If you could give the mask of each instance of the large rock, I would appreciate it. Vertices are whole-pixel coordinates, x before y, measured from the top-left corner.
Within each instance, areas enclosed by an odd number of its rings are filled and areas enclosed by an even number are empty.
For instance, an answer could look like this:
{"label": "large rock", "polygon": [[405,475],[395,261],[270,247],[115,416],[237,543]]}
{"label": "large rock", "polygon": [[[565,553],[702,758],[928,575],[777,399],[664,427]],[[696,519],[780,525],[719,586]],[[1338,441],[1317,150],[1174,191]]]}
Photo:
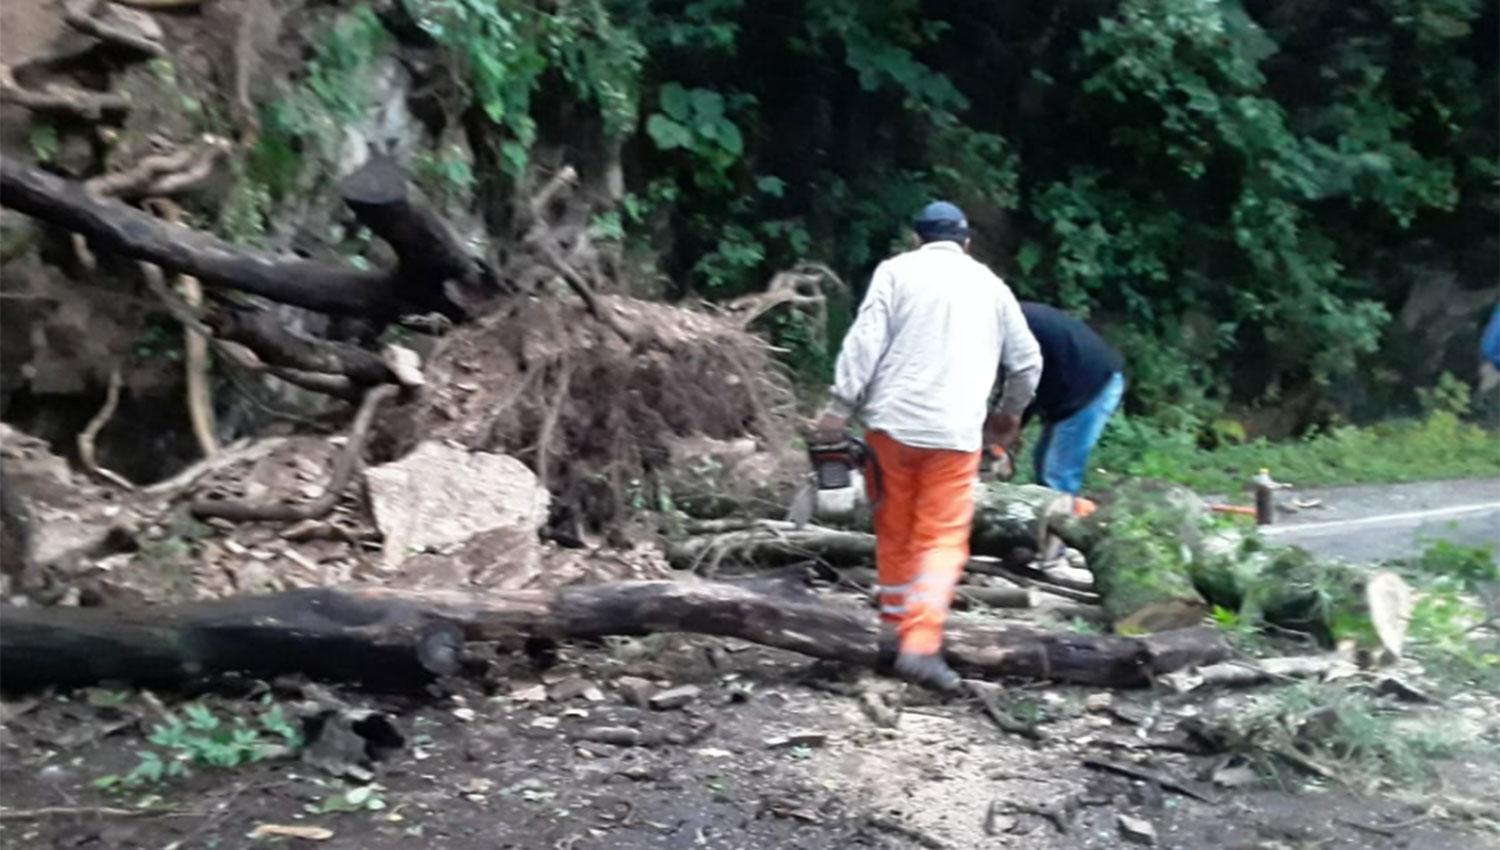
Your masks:
{"label": "large rock", "polygon": [[536,477],[521,461],[507,455],[468,451],[435,442],[424,442],[402,459],[367,471],[370,497],[377,524],[384,535],[384,566],[392,570],[409,556],[427,550],[460,544],[478,534],[504,528],[535,533],[547,518],[549,496]]}

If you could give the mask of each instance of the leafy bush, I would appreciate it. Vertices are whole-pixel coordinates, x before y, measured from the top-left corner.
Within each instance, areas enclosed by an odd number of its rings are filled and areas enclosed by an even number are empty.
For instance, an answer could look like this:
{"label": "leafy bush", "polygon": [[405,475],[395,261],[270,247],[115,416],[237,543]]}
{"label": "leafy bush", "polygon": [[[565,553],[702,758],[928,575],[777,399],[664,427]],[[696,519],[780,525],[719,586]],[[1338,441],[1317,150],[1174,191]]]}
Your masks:
{"label": "leafy bush", "polygon": [[1372,482],[1393,482],[1500,475],[1500,453],[1495,450],[1497,435],[1442,411],[1421,420],[1400,420],[1364,427],[1344,426],[1318,432],[1302,439],[1275,442],[1259,439],[1241,444],[1224,444],[1210,450],[1200,446],[1195,432],[1163,429],[1146,420],[1118,415],[1111,421],[1091,462],[1096,469],[1105,471],[1104,479],[1115,476],[1154,478],[1184,484],[1204,493],[1239,494],[1259,468],[1269,468],[1275,479],[1303,486]]}
{"label": "leafy bush", "polygon": [[231,768],[262,760],[270,753],[282,748],[296,749],[302,745],[301,733],[285,715],[280,706],[272,706],[257,717],[254,727],[239,715],[226,721],[201,703],[184,706],[183,717],[168,713],[165,723],[154,726],[148,740],[158,748],[138,751],[139,762],[128,773],[107,775],[95,780],[96,787],[107,789],[139,786],[187,776],[192,766]]}

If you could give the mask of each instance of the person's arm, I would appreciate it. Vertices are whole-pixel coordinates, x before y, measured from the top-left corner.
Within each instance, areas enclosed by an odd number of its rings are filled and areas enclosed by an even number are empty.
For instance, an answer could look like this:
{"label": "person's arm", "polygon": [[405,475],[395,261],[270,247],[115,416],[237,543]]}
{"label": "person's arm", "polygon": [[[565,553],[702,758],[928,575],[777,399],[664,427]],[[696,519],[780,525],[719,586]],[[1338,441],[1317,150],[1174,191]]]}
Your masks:
{"label": "person's arm", "polygon": [[835,368],[835,381],[830,390],[829,412],[845,420],[858,412],[888,344],[891,309],[894,290],[894,276],[886,264],[877,268],[859,312],[843,340]]}
{"label": "person's arm", "polygon": [[1005,378],[1003,392],[994,410],[998,414],[1019,420],[1034,397],[1041,378],[1043,364],[1040,346],[1031,330],[1017,301],[1009,288],[1003,286],[999,310],[1003,345],[1000,364]]}
{"label": "person's arm", "polygon": [[1481,350],[1483,355],[1495,368],[1500,369],[1500,305],[1497,305],[1483,334],[1481,342]]}

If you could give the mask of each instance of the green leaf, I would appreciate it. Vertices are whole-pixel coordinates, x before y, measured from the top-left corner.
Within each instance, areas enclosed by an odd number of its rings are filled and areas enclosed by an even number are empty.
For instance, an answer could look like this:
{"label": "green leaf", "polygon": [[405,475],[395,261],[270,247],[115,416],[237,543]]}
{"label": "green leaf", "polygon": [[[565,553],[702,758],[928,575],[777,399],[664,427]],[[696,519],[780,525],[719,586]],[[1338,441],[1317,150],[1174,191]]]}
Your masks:
{"label": "green leaf", "polygon": [[717,123],[717,135],[720,146],[733,157],[741,156],[744,147],[742,135],[738,127],[726,119]]}
{"label": "green leaf", "polygon": [[677,83],[666,83],[660,90],[659,97],[662,113],[679,122],[685,122],[689,119],[692,108],[692,101],[687,90]]}
{"label": "green leaf", "polygon": [[38,162],[45,164],[51,162],[56,156],[60,149],[59,135],[55,126],[46,122],[33,124],[29,136],[29,144]]}
{"label": "green leaf", "polygon": [[1030,274],[1042,260],[1042,251],[1035,243],[1027,241],[1020,247],[1016,258],[1018,267],[1023,274]]}
{"label": "green leaf", "polygon": [[659,149],[666,150],[688,147],[693,139],[686,127],[674,120],[660,113],[655,113],[648,119],[646,129],[648,134]]}
{"label": "green leaf", "polygon": [[500,149],[503,169],[512,176],[518,176],[524,172],[529,159],[529,153],[527,147],[515,141],[508,141],[501,144]]}
{"label": "green leaf", "polygon": [[756,179],[756,186],[759,191],[769,196],[776,198],[780,198],[784,196],[786,185],[785,181],[775,176],[763,176]]}
{"label": "green leaf", "polygon": [[717,92],[702,88],[695,88],[688,92],[692,107],[700,120],[711,120],[724,116],[724,98]]}
{"label": "green leaf", "polygon": [[187,715],[189,727],[202,731],[212,731],[219,727],[220,721],[208,707],[198,703],[186,706],[183,712]]}

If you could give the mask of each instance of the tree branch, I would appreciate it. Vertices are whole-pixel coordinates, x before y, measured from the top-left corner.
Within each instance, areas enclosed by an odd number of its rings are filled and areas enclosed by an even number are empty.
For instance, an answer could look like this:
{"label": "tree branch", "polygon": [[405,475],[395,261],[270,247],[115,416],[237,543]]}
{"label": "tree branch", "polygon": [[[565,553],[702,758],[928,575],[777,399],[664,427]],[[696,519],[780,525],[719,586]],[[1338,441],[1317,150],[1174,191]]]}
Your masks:
{"label": "tree branch", "polygon": [[360,464],[365,442],[376,412],[384,402],[395,395],[399,388],[388,384],[371,389],[366,395],[351,426],[345,445],[335,460],[329,481],[323,493],[310,502],[300,504],[284,503],[262,504],[239,500],[197,499],[192,506],[192,512],[199,517],[218,517],[237,522],[264,521],[293,521],[322,517],[334,508]]}

